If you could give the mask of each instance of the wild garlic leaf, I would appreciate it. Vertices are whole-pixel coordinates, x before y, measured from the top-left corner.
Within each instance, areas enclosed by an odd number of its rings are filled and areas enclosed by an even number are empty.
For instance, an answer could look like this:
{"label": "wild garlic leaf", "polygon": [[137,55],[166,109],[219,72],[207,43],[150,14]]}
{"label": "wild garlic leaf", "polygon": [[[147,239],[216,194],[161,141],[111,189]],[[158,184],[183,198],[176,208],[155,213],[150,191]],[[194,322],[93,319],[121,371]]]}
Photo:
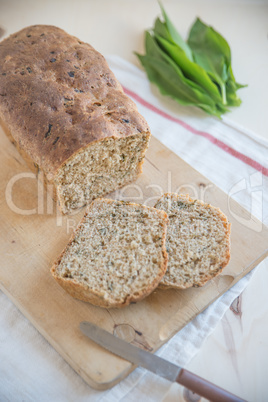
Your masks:
{"label": "wild garlic leaf", "polygon": [[210,78],[206,72],[202,67],[195,63],[190,61],[187,57],[185,53],[179,46],[172,43],[161,37],[162,36],[155,35],[156,40],[160,45],[167,53],[176,63],[180,67],[182,71],[185,76],[201,86],[216,102],[221,102],[221,96],[218,88]]}
{"label": "wild garlic leaf", "polygon": [[192,50],[195,62],[205,69],[213,80],[219,85],[221,91],[223,104],[226,104],[226,91],[225,84],[228,78],[228,71],[231,61],[231,54],[229,46],[225,39],[211,27],[206,25],[198,17],[190,30],[188,41],[189,46]]}
{"label": "wild garlic leaf", "polygon": [[234,74],[233,73],[231,65],[230,64],[228,72],[229,74],[228,79],[233,81],[235,85],[236,90],[247,87],[247,85],[237,83],[235,80]]}
{"label": "wild garlic leaf", "polygon": [[157,58],[160,60],[164,61],[168,68],[170,65],[169,72],[172,76],[172,79],[180,86],[180,90],[185,94],[187,93],[187,95],[193,102],[195,97],[197,102],[207,103],[210,105],[214,104],[213,100],[207,95],[199,85],[186,78],[183,74],[180,68],[159,46],[156,40],[151,33],[147,31],[146,36],[145,42],[146,52],[149,56]]}
{"label": "wild garlic leaf", "polygon": [[191,50],[187,43],[183,40],[181,36],[169,18],[163,7],[161,3],[159,2],[160,7],[165,21],[165,24],[174,42],[184,50],[189,60],[193,61],[192,51]]}
{"label": "wild garlic leaf", "polygon": [[168,95],[179,103],[183,105],[192,105],[201,108],[210,114],[213,114],[220,117],[220,113],[215,105],[212,101],[208,104],[202,102],[205,98],[198,99],[200,95],[197,90],[188,88],[184,84],[178,77],[172,66],[164,62],[163,60],[145,55],[138,55],[139,58],[147,73],[148,77],[151,82],[156,84],[160,91],[164,95]]}
{"label": "wild garlic leaf", "polygon": [[227,102],[229,106],[239,106],[241,103],[241,99],[237,96],[236,92],[237,88],[236,83],[230,79],[226,81],[226,92]]}
{"label": "wild garlic leaf", "polygon": [[194,58],[199,65],[203,65],[206,70],[216,74],[221,77],[222,81],[226,81],[228,76],[228,69],[231,63],[231,53],[230,48],[228,44],[225,39],[210,26],[208,26],[202,22],[199,18],[197,18],[191,29],[189,34],[188,43],[190,47],[194,53]]}
{"label": "wild garlic leaf", "polygon": [[158,35],[162,37],[172,43],[175,44],[169,31],[165,23],[160,20],[160,18],[157,18],[154,25],[153,32],[154,35]]}
{"label": "wild garlic leaf", "polygon": [[239,106],[241,102],[235,91],[245,86],[236,82],[231,68],[231,50],[226,40],[215,30],[197,18],[191,29],[187,42],[184,41],[170,20],[162,5],[160,5],[164,21],[157,17],[153,28],[145,33],[145,55],[137,55],[147,74],[150,81],[158,86],[161,93],[169,96],[184,105],[194,105],[208,113],[219,117],[229,111],[228,106]]}
{"label": "wild garlic leaf", "polygon": [[146,55],[144,56],[137,54],[139,59],[146,71],[150,81],[156,84],[159,88],[161,93],[172,97],[182,104],[195,105],[204,108],[212,114],[219,116],[218,108],[212,98],[198,85],[185,77],[180,69],[170,57],[163,52],[150,32],[146,31]]}

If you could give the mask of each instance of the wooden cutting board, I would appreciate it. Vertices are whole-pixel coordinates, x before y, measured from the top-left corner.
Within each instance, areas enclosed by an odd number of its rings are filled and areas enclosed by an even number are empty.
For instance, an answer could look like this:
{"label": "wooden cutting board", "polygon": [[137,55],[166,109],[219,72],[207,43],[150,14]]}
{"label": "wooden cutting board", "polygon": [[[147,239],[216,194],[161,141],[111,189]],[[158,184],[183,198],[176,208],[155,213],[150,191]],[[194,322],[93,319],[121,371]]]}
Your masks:
{"label": "wooden cutting board", "polygon": [[50,267],[67,242],[73,229],[83,215],[83,210],[73,216],[63,217],[56,211],[50,195],[30,171],[15,148],[1,130],[0,135],[0,146],[1,169],[0,175],[1,201],[1,240],[0,287],[40,332],[84,380],[93,387],[99,389],[109,388],[121,380],[135,368],[133,365],[107,352],[86,338],[79,330],[79,323],[84,320],[92,322],[140,347],[153,352],[260,262],[267,255],[268,229],[232,200],[222,191],[164,146],[153,137],[144,164],[144,172],[138,181],[111,195],[116,198],[154,205],[161,193],[170,191],[186,193],[220,207],[232,223],[231,238],[231,261],[227,268],[215,279],[206,284],[203,288],[196,288],[185,290],[156,290],[147,298],[141,302],[122,309],[102,309],[72,298],[55,282],[50,273]]}

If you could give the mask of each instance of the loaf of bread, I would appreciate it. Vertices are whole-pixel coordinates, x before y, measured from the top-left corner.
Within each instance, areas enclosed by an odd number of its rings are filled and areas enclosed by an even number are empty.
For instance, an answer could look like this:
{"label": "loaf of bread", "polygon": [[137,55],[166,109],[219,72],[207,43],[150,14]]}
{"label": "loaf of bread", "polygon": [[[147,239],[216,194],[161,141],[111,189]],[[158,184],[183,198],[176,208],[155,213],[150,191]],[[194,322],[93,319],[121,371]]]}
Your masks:
{"label": "loaf of bread", "polygon": [[209,280],[219,274],[228,263],[230,259],[230,225],[225,215],[217,208],[198,200],[191,199],[188,195],[180,195],[173,193],[163,194],[154,207],[166,212],[169,218],[166,245],[169,256],[168,267],[165,275],[160,283],[160,287],[184,289],[194,286],[195,287],[202,286]]}
{"label": "loaf of bread", "polygon": [[104,199],[96,199],[89,206],[83,218],[68,244],[51,269],[51,273],[56,280],[71,296],[101,307],[121,307],[126,306],[131,302],[136,302],[148,295],[156,288],[166,271],[168,259],[165,246],[166,231],[168,220],[166,212],[145,206],[127,202]]}
{"label": "loaf of bread", "polygon": [[29,160],[45,174],[46,181],[53,184],[59,205],[64,214],[91,202],[94,198],[105,195],[126,184],[135,180],[141,172],[143,160],[150,138],[150,131],[144,118],[139,114],[133,101],[125,95],[121,86],[114,76],[103,56],[90,46],[56,27],[43,25],[36,25],[25,28],[0,42],[0,118],[4,123],[14,142],[25,158]]}

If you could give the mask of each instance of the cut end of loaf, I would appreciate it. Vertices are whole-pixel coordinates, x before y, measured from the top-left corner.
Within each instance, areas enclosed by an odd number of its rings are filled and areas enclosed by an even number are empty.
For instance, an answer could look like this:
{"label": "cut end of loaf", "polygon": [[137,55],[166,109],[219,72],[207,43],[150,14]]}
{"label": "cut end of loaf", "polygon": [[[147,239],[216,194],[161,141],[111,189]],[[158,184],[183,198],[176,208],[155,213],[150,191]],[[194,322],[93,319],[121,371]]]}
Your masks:
{"label": "cut end of loaf", "polygon": [[168,220],[165,212],[137,204],[103,199],[98,199],[92,202],[72,238],[51,271],[53,276],[64,289],[74,297],[102,307],[122,307],[142,299],[153,291],[162,279],[167,267],[167,256],[165,245],[166,228]]}
{"label": "cut end of loaf", "polygon": [[142,171],[142,163],[149,143],[150,133],[147,132],[130,136],[123,138],[117,138],[111,137],[94,143],[79,152],[69,159],[58,171],[55,181],[60,207],[63,213],[68,213],[75,209],[79,208],[90,203],[94,199],[103,196],[137,179]]}
{"label": "cut end of loaf", "polygon": [[180,195],[173,193],[169,193],[162,196],[155,206],[158,209],[163,210],[168,214],[169,222],[166,245],[169,256],[168,269],[160,284],[161,287],[172,287],[180,289],[203,286],[209,280],[219,274],[228,263],[230,259],[230,225],[225,215],[217,208],[198,200],[191,199],[188,195]]}

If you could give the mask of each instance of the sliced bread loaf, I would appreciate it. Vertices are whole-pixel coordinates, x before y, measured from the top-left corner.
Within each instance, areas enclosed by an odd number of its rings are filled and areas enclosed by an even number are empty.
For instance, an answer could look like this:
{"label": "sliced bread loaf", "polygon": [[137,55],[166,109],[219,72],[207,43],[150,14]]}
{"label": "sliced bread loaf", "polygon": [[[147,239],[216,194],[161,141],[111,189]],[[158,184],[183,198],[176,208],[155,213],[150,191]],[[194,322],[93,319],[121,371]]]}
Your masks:
{"label": "sliced bread loaf", "polygon": [[160,284],[161,287],[172,287],[182,289],[202,286],[209,280],[219,274],[228,263],[230,258],[230,225],[225,215],[217,208],[198,200],[191,199],[188,195],[180,195],[173,193],[163,194],[154,207],[164,211],[168,214],[169,222],[166,245],[169,256],[169,259],[167,271]]}
{"label": "sliced bread loaf", "polygon": [[165,246],[166,231],[168,220],[166,212],[145,206],[127,202],[104,199],[95,199],[88,208],[83,218],[68,244],[51,269],[52,275],[63,288],[74,297],[101,307],[122,307],[142,299],[149,294],[156,288],[166,271],[168,259]]}
{"label": "sliced bread loaf", "polygon": [[70,213],[74,210],[88,204],[94,199],[105,195],[135,180],[141,174],[144,157],[149,144],[150,132],[147,122],[138,112],[136,105],[124,92],[122,87],[110,69],[104,57],[91,46],[68,34],[58,27],[46,25],[33,25],[13,34],[1,42],[0,49],[0,119],[5,123],[6,132],[28,163],[30,167],[43,173],[45,182],[53,187],[60,209],[64,213]]}

